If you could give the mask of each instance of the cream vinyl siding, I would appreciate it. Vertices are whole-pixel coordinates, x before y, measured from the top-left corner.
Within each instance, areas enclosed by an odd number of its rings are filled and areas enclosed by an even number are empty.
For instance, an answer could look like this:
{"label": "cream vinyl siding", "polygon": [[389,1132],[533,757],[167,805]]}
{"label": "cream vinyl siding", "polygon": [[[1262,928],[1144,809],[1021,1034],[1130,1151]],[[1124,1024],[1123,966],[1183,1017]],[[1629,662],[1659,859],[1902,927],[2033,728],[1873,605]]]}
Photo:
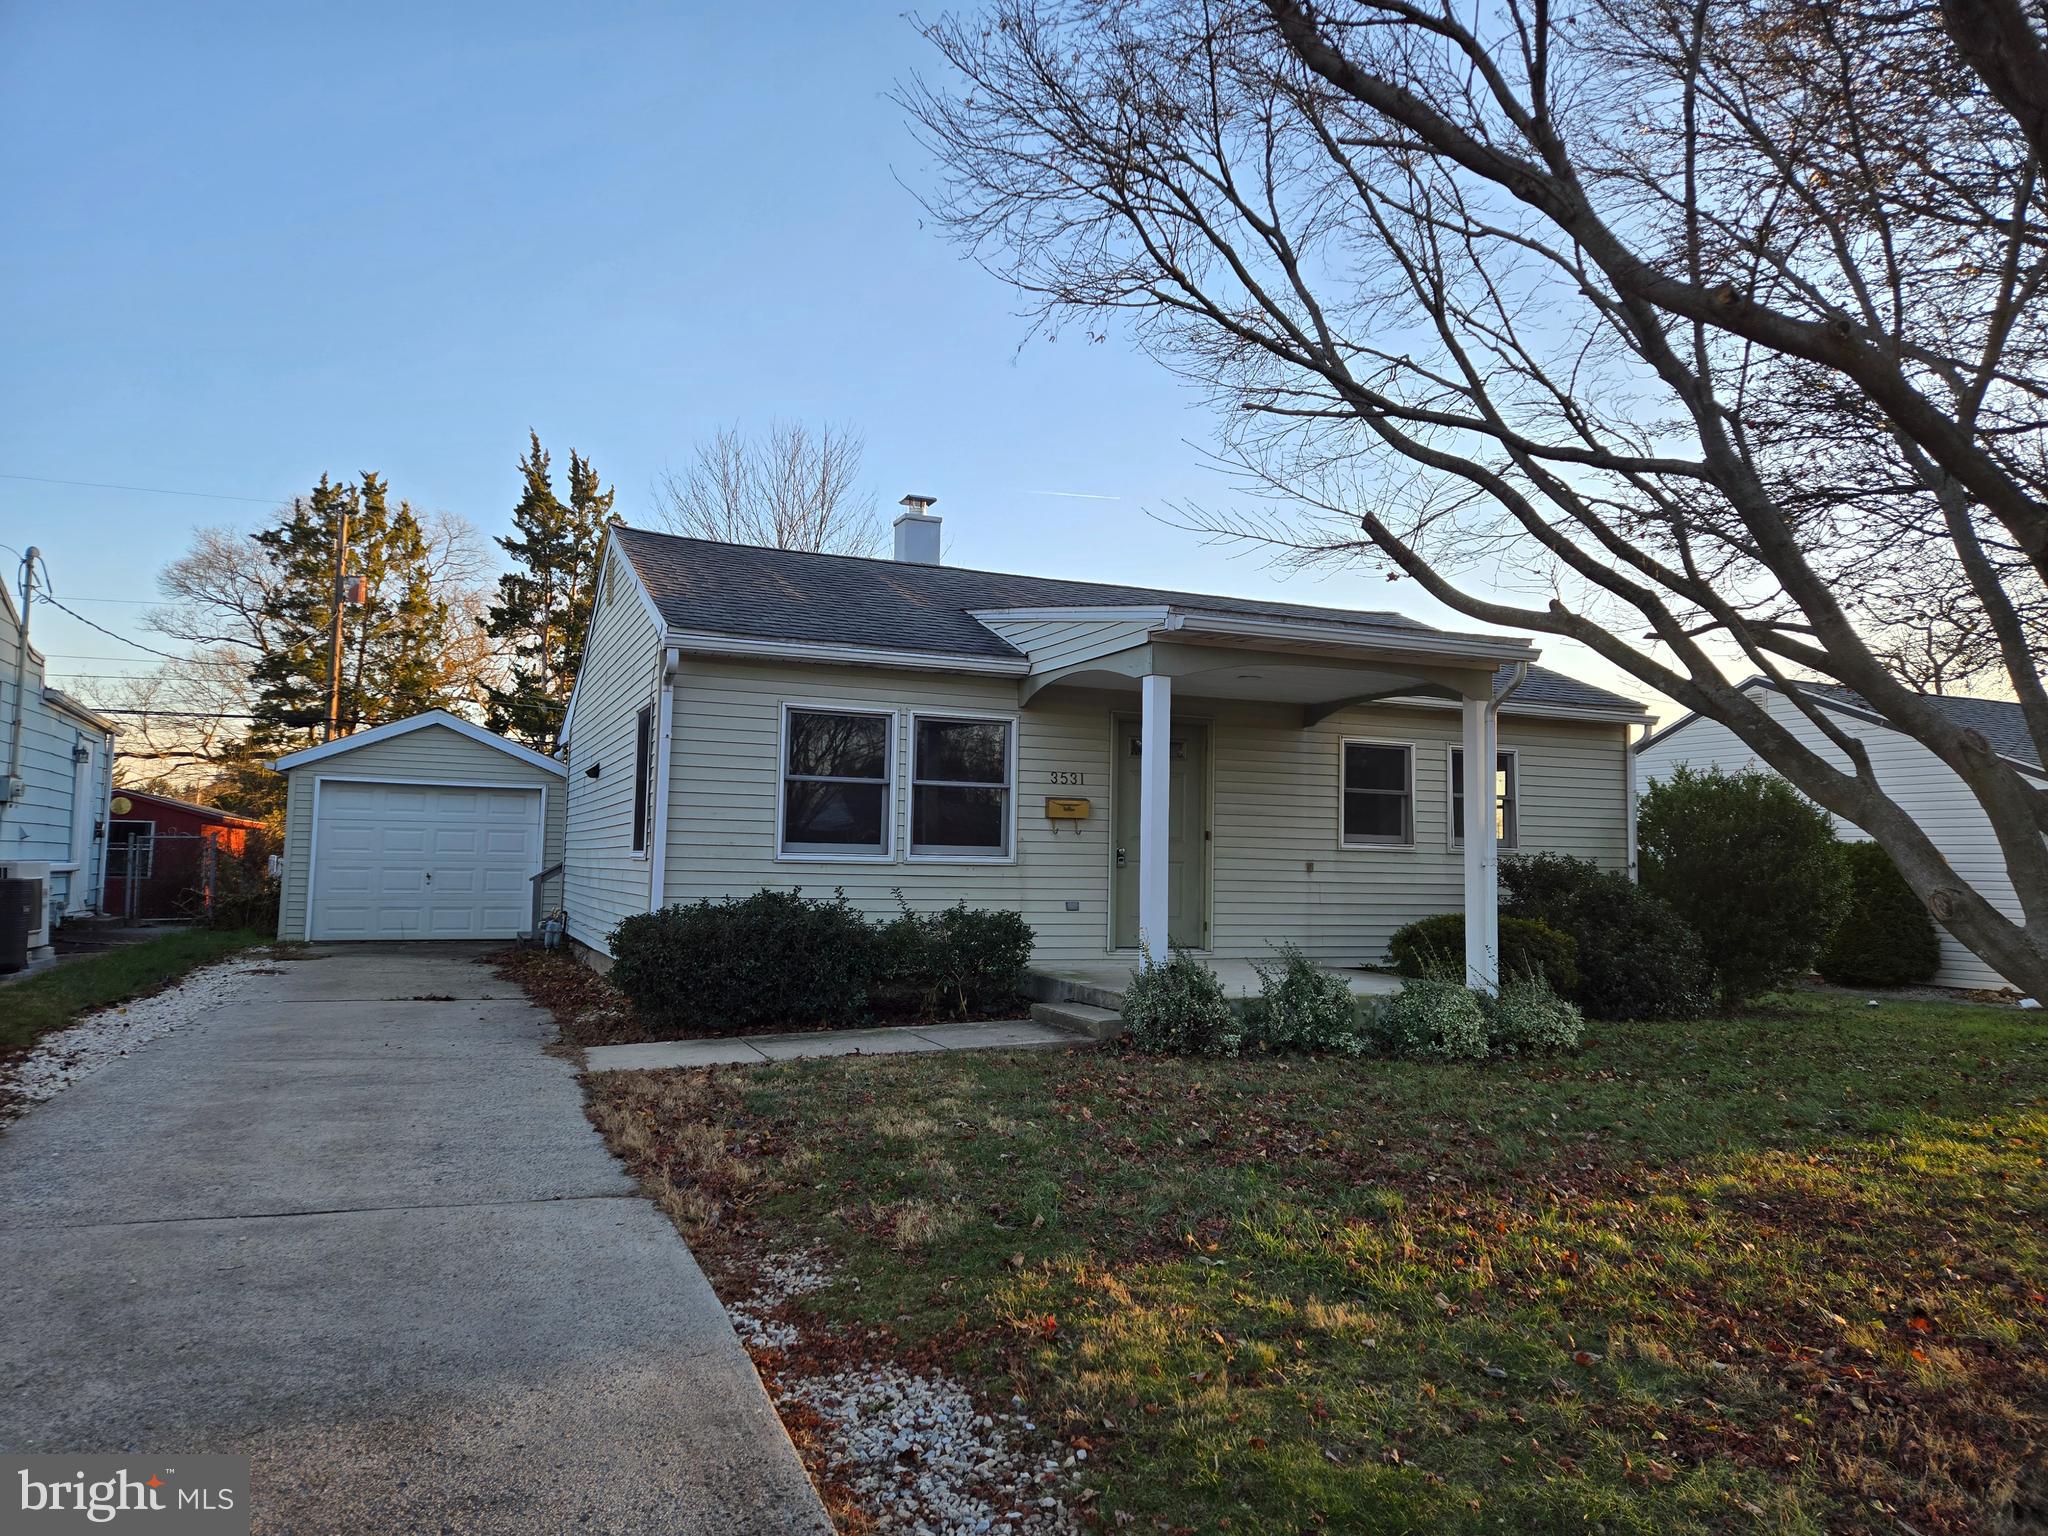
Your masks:
{"label": "cream vinyl siding", "polygon": [[351,778],[389,782],[410,780],[454,785],[489,784],[536,787],[546,790],[543,868],[562,860],[566,819],[562,777],[436,724],[347,751],[288,772],[283,871],[280,892],[279,938],[300,941],[306,934],[307,879],[312,855],[315,778]]}
{"label": "cream vinyl siding", "polygon": [[[1889,726],[1834,712],[1833,719],[1845,733],[1863,741],[1881,787],[1921,826],[1962,879],[2008,916],[2020,921],[2022,913],[1991,825],[1964,783],[1928,749]],[[1770,771],[1747,744],[1720,723],[1697,717],[1655,741],[1639,755],[1639,773],[1645,783],[1669,777],[1680,764],[1734,772],[1750,765]],[[1810,749],[1845,771],[1850,766],[1845,755],[1792,702],[1774,689],[1756,689],[1750,695]],[[1935,980],[1944,986],[1997,989],[2006,981],[1937,924],[1943,958]],[[1863,830],[1836,817],[1836,833],[1845,840],[1870,840]]]}
{"label": "cream vinyl siding", "polygon": [[[662,651],[655,625],[643,603],[629,563],[614,548],[608,558],[605,586],[587,638],[568,750],[567,796],[569,803],[565,907],[571,936],[583,944],[609,954],[608,935],[623,917],[648,910],[650,860],[632,851],[637,711],[658,700]],[[595,764],[602,770],[594,780],[586,772]],[[659,754],[659,732],[650,749]]]}
{"label": "cream vinyl siding", "polygon": [[[20,769],[24,791],[13,803],[0,802],[0,860],[47,862],[55,866],[44,894],[52,916],[87,911],[96,904],[105,834],[90,835],[83,850],[75,848],[77,771],[72,752],[81,745],[92,755],[86,785],[91,798],[87,828],[97,828],[104,814],[111,768],[106,735],[44,698],[44,662],[33,645],[29,646],[22,698],[23,733]],[[17,612],[10,598],[0,599],[0,774],[4,774],[16,704],[13,681],[22,646]],[[65,869],[77,851],[85,855],[76,871]]]}
{"label": "cream vinyl siding", "polygon": [[[671,903],[798,887],[823,897],[838,889],[872,917],[893,915],[897,888],[915,908],[932,909],[958,901],[1016,909],[1034,926],[1041,960],[1098,959],[1108,951],[1114,719],[1138,713],[1136,696],[1048,690],[1020,711],[1015,680],[837,667],[713,660],[687,657],[676,690],[666,895]],[[1416,917],[1462,908],[1461,856],[1448,843],[1447,757],[1460,729],[1456,710],[1353,708],[1303,732],[1300,708],[1175,698],[1175,718],[1211,723],[1211,948],[1220,957],[1265,956],[1271,941],[1294,940],[1321,959],[1379,961],[1393,930]],[[779,721],[783,704],[894,710],[898,760],[907,764],[912,711],[1013,714],[1017,722],[1017,858],[1000,865],[908,861],[908,774],[900,775],[894,808],[896,859],[882,863],[776,858]],[[1522,720],[1502,719],[1501,744],[1520,752],[1522,848],[1567,851],[1619,870],[1627,858],[1624,728]],[[1348,735],[1414,743],[1416,846],[1410,850],[1338,848],[1338,743]],[[1093,814],[1081,823],[1049,824],[1042,812],[1048,796],[1088,798]],[[1055,773],[1082,775],[1080,784],[1053,781]]]}

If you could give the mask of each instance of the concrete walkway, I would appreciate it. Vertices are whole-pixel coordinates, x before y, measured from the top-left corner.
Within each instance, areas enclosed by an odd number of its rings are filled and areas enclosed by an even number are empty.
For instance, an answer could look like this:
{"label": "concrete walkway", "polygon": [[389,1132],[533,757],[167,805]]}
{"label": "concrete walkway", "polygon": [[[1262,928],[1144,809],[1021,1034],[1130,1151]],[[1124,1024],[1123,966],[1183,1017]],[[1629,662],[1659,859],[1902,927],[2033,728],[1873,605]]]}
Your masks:
{"label": "concrete walkway", "polygon": [[548,1018],[459,949],[333,947],[256,976],[208,1019],[152,1041],[22,1118],[0,1141],[0,1446],[11,1452],[234,1452],[253,1456],[256,1532],[822,1532],[831,1527],[721,1306],[670,1223],[639,1195],[585,1120],[572,1064],[541,1052],[554,1030]]}
{"label": "concrete walkway", "polygon": [[587,1048],[585,1061],[590,1071],[645,1070],[772,1062],[804,1058],[971,1049],[1073,1048],[1094,1043],[1071,1032],[1031,1021],[990,1021],[695,1040],[655,1042]]}

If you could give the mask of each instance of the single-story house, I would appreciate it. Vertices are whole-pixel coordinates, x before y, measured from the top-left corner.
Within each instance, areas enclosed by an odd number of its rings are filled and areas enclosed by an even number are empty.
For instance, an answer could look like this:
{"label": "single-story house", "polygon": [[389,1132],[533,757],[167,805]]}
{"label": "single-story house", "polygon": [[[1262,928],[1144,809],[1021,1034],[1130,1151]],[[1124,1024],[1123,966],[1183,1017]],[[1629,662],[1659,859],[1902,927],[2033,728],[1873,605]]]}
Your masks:
{"label": "single-story house", "polygon": [[556,892],[564,842],[564,764],[440,709],[288,754],[273,765],[288,778],[278,936],[294,940],[511,939],[531,931],[534,906]]}
{"label": "single-story house", "polygon": [[[1833,684],[1802,682],[1795,685],[1805,697],[1829,711],[1866,749],[1879,784],[1923,829],[1962,879],[2016,921],[2023,916],[1990,822],[1965,784],[1927,748],[1889,724],[1852,691]],[[1740,738],[1720,723],[1689,713],[1646,738],[1637,749],[1639,770],[1645,781],[1663,781],[1680,765],[1734,772],[1750,767],[1770,770]],[[2018,703],[1941,695],[1932,699],[1960,725],[1978,730],[2004,759],[2029,777],[2048,783]],[[1755,676],[1741,685],[1741,689],[1811,750],[1846,771],[1850,761],[1774,682]],[[1964,988],[2000,988],[2007,981],[1943,930],[1937,983]],[[1837,820],[1837,833],[1848,840],[1868,840],[1863,829]]]}
{"label": "single-story house", "polygon": [[[608,533],[586,650],[562,735],[567,772],[564,906],[571,940],[602,956],[621,918],[670,904],[778,888],[844,894],[873,917],[966,902],[1017,910],[1033,925],[1038,965],[1132,960],[1175,944],[1218,959],[1258,958],[1284,940],[1333,965],[1378,961],[1400,925],[1446,909],[1468,914],[1468,968],[1481,984],[1497,974],[1496,851],[1554,849],[1625,871],[1633,861],[1633,731],[1651,722],[1639,703],[1535,665],[1536,649],[1523,637],[1442,632],[1404,616],[963,569],[944,565],[929,498],[906,498],[892,558],[872,559],[730,545],[620,527]],[[1466,802],[1494,804],[1467,837]]]}
{"label": "single-story house", "polygon": [[199,910],[200,890],[204,876],[204,845],[211,844],[222,856],[241,857],[252,835],[262,834],[262,821],[142,789],[117,787],[110,802],[103,907],[108,913],[140,919],[188,916]]}
{"label": "single-story house", "polygon": [[48,954],[50,928],[65,918],[99,910],[104,872],[104,843],[115,748],[116,725],[45,682],[44,658],[30,643],[12,594],[0,584],[0,875],[40,881],[44,923],[31,935],[30,960]]}

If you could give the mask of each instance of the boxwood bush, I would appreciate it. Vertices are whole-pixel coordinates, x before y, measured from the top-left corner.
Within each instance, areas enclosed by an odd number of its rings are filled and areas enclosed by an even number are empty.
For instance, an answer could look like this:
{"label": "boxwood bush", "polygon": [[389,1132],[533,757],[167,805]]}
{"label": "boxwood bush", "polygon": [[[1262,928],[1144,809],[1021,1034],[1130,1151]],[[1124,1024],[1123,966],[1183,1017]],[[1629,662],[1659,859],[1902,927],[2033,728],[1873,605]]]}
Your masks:
{"label": "boxwood bush", "polygon": [[1001,1008],[1013,1000],[1034,941],[1031,928],[1016,912],[956,907],[932,914],[905,912],[893,922],[876,928],[838,892],[830,901],[766,889],[747,896],[682,905],[626,918],[611,934],[611,982],[627,995],[649,1034],[847,1027],[867,1022],[876,1005],[925,1017]]}
{"label": "boxwood bush", "polygon": [[1567,994],[1588,1018],[1610,1020],[1694,1019],[1707,1009],[1710,973],[1698,938],[1673,910],[1644,892],[1625,875],[1567,855],[1548,853],[1503,858],[1500,869],[1504,915],[1535,919],[1573,937],[1579,984]]}
{"label": "boxwood bush", "polygon": [[1001,1008],[1016,998],[1021,977],[1034,943],[1033,931],[1019,913],[1001,909],[969,909],[963,900],[953,907],[926,914],[914,912],[905,902],[898,917],[878,930],[878,984],[883,998],[909,1007],[921,1017],[958,1016]]}
{"label": "boxwood bush", "polygon": [[[1536,918],[1502,915],[1500,919],[1499,973],[1502,980],[1541,980],[1560,995],[1570,996],[1579,984],[1576,940]],[[1406,977],[1465,980],[1465,915],[1455,911],[1421,919],[1397,930],[1388,943],[1389,959],[1398,973]]]}
{"label": "boxwood bush", "polygon": [[800,891],[762,891],[743,897],[676,906],[623,919],[610,938],[615,963],[607,978],[630,998],[641,1022],[651,1031],[682,1028],[728,1031],[774,1027],[846,1027],[866,1021],[877,961],[874,931],[840,893],[830,900],[805,898]]}
{"label": "boxwood bush", "polygon": [[1941,963],[1939,937],[1932,917],[1881,846],[1871,841],[1844,843],[1838,850],[1851,887],[1847,909],[1816,961],[1816,968],[1825,980],[1848,986],[1898,986],[1922,984],[1932,979]]}

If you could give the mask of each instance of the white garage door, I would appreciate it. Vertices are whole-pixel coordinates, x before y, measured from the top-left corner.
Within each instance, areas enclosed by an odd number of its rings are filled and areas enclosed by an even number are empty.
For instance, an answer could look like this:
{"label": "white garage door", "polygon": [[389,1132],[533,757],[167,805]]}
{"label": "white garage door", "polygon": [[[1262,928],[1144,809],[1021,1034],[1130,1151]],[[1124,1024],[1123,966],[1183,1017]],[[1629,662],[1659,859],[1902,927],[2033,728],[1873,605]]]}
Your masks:
{"label": "white garage door", "polygon": [[523,933],[530,920],[530,879],[542,866],[541,794],[539,790],[338,781],[320,782],[314,828],[309,938],[330,940],[511,938]]}

